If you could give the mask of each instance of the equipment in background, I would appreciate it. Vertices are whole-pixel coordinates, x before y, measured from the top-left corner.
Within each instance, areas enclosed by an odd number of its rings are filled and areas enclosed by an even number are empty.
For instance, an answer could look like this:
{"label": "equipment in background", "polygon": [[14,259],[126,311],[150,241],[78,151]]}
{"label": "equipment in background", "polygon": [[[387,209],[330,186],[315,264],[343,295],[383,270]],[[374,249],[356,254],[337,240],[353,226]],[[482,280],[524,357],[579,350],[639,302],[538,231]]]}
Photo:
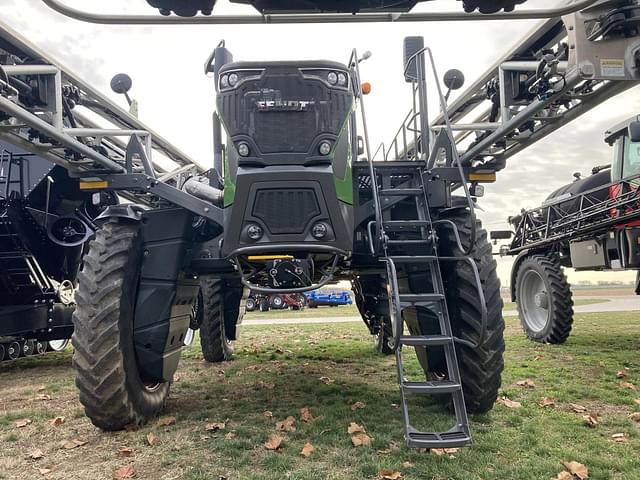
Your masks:
{"label": "equipment in background", "polygon": [[320,306],[325,306],[334,307],[354,304],[349,293],[350,292],[342,291],[327,292],[325,291],[314,291],[310,292],[306,292],[305,295],[307,302],[309,308],[316,308]]}

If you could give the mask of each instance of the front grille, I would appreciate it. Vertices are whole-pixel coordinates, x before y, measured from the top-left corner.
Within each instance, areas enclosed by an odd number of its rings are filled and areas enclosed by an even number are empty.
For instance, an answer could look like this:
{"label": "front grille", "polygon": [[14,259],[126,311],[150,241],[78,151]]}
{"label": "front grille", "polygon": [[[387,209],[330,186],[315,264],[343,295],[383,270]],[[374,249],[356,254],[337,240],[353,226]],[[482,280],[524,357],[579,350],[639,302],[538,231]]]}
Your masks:
{"label": "front grille", "polygon": [[321,213],[315,191],[311,189],[262,189],[257,192],[253,208],[252,215],[261,220],[272,234],[299,234],[304,233],[307,224],[315,217]]}

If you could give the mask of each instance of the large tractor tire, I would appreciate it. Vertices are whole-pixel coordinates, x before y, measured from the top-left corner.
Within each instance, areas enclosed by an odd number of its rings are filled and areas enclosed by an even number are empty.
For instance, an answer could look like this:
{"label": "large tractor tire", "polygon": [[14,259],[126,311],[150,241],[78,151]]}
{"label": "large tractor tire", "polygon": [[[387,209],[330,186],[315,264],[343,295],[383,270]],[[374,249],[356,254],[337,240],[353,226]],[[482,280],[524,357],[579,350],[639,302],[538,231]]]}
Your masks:
{"label": "large tractor tire", "polygon": [[83,260],[83,266],[79,276],[79,286],[76,296],[72,342],[74,348],[73,363],[76,373],[76,383],[80,393],[79,397],[87,415],[94,425],[105,430],[119,430],[129,425],[139,425],[155,417],[164,406],[169,393],[169,382],[160,383],[142,378],[138,366],[134,348],[133,333],[134,312],[142,255],[142,249],[138,225],[110,219],[96,233]]}
{"label": "large tractor tire", "polygon": [[233,354],[235,337],[229,334],[228,329],[241,323],[245,308],[241,304],[244,289],[240,286],[233,285],[222,279],[205,278],[201,282],[201,289],[203,297],[203,309],[202,322],[200,326],[200,336],[202,352],[206,361],[216,363],[230,360]]}
{"label": "large tractor tire", "polygon": [[561,266],[553,256],[533,255],[522,260],[518,267],[515,285],[517,307],[523,329],[527,337],[535,342],[555,344],[560,344],[565,342],[569,336],[573,321],[573,303],[571,290]]}
{"label": "large tractor tire", "polygon": [[[475,228],[475,243],[470,255],[477,265],[487,310],[486,329],[482,343],[477,345],[481,337],[482,309],[472,268],[467,261],[441,261],[441,271],[445,289],[446,301],[454,336],[473,343],[477,348],[456,342],[456,354],[461,377],[467,411],[471,413],[483,413],[491,410],[496,400],[501,383],[501,374],[504,368],[503,354],[505,349],[504,336],[505,325],[502,315],[503,302],[501,298],[500,285],[496,270],[497,266],[486,232],[478,221],[472,226],[468,210],[456,209],[446,217],[457,226],[462,246],[468,249],[472,238],[472,228]],[[416,354],[429,380],[447,380],[446,364],[443,348],[416,347]],[[432,312],[425,309],[417,309],[407,312],[405,319],[413,335],[439,334],[438,318]],[[465,256],[457,247],[453,229],[450,225],[442,225],[439,229],[440,256],[459,257]],[[424,275],[417,274],[409,278],[409,285],[425,284]]]}

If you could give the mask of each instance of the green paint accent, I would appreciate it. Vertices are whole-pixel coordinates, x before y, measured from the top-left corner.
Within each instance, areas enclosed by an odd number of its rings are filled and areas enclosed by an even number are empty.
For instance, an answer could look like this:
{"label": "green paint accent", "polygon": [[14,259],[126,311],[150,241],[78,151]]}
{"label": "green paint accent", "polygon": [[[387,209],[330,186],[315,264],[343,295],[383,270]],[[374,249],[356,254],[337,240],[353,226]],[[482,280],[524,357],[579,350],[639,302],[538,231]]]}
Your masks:
{"label": "green paint accent", "polygon": [[345,179],[340,179],[334,175],[334,181],[338,198],[340,200],[350,205],[354,204],[353,203],[353,189],[354,187],[352,177],[352,170],[351,161],[349,160],[346,171]]}

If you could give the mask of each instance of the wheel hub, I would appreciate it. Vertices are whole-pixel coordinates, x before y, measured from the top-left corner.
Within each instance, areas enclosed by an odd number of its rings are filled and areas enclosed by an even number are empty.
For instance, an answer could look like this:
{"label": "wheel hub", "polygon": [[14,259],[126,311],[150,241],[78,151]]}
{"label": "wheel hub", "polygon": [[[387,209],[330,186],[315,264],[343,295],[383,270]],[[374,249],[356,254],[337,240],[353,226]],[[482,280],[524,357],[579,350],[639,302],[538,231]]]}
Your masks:
{"label": "wheel hub", "polygon": [[548,309],[548,297],[546,292],[542,291],[535,294],[534,299],[535,305],[539,308]]}

